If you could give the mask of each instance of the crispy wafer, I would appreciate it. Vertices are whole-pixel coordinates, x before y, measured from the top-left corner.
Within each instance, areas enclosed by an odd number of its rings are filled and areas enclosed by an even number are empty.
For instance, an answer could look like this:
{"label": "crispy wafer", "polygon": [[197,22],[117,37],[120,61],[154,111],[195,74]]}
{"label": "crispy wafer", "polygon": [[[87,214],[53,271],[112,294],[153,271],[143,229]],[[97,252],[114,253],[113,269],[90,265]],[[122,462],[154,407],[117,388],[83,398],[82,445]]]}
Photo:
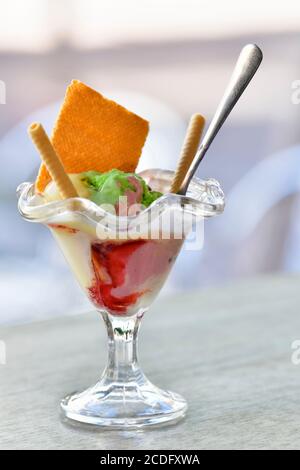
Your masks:
{"label": "crispy wafer", "polygon": [[[65,98],[53,131],[51,140],[55,150],[59,156],[67,173],[79,173],[84,171],[95,170],[101,172],[105,172],[114,168],[129,172],[135,171],[149,128],[148,122],[120,105],[106,98],[99,93],[77,80],[73,80],[67,90]],[[42,164],[36,182],[36,187],[41,193],[51,178],[44,164]]]}

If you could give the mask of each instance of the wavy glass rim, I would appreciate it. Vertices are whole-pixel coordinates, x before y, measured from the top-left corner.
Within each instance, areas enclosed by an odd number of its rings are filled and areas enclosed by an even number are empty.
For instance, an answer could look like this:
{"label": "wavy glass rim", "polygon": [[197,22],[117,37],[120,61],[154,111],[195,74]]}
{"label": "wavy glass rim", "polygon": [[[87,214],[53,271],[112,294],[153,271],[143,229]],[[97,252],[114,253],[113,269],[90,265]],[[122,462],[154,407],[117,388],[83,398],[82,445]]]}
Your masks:
{"label": "wavy glass rim", "polygon": [[[129,224],[141,223],[143,217],[148,216],[151,211],[156,215],[171,207],[180,211],[185,211],[200,217],[211,217],[222,213],[225,206],[225,201],[224,194],[219,183],[213,179],[202,180],[198,178],[193,178],[186,196],[169,193],[164,194],[148,207],[135,216],[118,216],[108,212],[93,202],[85,198],[77,197],[58,201],[46,202],[42,195],[35,194],[35,190],[34,183],[27,182],[23,183],[17,188],[18,202],[18,209],[22,217],[32,222],[46,223],[50,220],[59,215],[72,212],[85,217],[96,224],[100,222],[103,218],[115,224],[118,219]],[[152,179],[160,177],[161,180],[166,182],[170,181],[174,173],[170,170],[151,169],[138,173],[147,181],[152,175]]]}

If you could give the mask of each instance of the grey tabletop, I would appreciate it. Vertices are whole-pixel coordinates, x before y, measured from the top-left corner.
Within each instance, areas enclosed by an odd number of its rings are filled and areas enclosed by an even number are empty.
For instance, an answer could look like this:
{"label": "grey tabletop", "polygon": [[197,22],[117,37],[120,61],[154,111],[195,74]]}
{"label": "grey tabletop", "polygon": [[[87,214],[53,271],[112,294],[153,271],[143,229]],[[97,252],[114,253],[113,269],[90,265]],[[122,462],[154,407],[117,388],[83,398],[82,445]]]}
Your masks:
{"label": "grey tabletop", "polygon": [[300,337],[300,278],[296,276],[283,277],[267,277],[165,299],[157,300],[145,318],[140,337],[140,361],[146,373],[155,384],[183,394],[188,400],[189,408],[186,418],[176,425],[142,431],[110,431],[68,424],[60,418],[59,407],[60,398],[72,391],[83,389],[96,382],[106,359],[105,331],[101,319],[95,313],[0,329],[0,339],[6,343],[7,363],[0,366],[0,449],[96,449],[100,450],[123,449],[257,449],[300,448],[300,367],[292,362],[292,343]]}

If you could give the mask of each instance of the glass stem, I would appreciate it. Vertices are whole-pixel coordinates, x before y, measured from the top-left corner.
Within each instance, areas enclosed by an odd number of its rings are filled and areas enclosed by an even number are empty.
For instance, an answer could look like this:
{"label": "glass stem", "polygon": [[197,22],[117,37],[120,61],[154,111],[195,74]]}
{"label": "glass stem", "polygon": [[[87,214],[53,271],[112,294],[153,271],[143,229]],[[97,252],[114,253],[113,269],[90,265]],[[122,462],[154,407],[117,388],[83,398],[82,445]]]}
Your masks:
{"label": "glass stem", "polygon": [[132,317],[125,318],[113,316],[103,312],[102,315],[107,328],[108,336],[108,362],[102,378],[103,379],[108,382],[113,382],[120,385],[125,384],[130,385],[130,382],[135,383],[141,383],[145,381],[144,376],[138,364],[137,353],[137,336],[143,313]]}

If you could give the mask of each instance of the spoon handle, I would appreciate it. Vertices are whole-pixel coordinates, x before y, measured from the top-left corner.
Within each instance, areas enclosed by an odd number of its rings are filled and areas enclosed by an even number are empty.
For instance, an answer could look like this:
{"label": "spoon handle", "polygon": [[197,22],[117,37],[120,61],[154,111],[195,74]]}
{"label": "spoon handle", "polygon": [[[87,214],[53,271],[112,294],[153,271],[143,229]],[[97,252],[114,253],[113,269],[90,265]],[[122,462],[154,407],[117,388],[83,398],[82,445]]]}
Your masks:
{"label": "spoon handle", "polygon": [[262,52],[258,46],[254,44],[249,44],[244,47],[240,54],[228,85],[207,131],[198,150],[181,186],[177,194],[186,194],[189,184],[202,160],[215,137],[230,113],[256,72],[262,60],[263,56]]}

